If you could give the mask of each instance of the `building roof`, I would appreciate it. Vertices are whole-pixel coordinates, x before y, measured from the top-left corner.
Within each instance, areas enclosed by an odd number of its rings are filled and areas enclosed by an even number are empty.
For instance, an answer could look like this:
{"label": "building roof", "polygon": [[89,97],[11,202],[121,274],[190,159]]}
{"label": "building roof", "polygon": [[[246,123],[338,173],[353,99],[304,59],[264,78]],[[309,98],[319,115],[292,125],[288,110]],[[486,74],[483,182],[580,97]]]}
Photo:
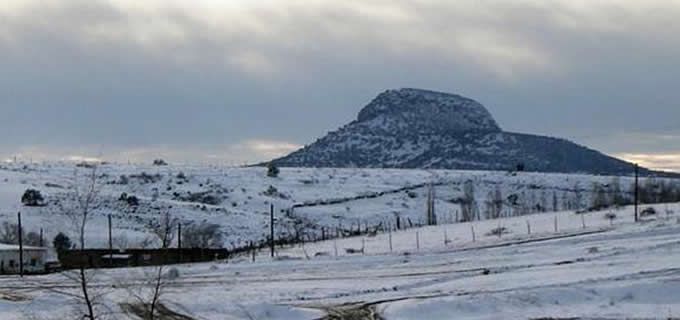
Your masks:
{"label": "building roof", "polygon": [[113,255],[105,254],[107,255],[102,255],[102,258],[109,259],[109,258],[123,260],[132,258],[130,254],[111,254]]}
{"label": "building roof", "polygon": [[[0,243],[0,251],[16,251],[20,250],[19,245],[10,244],[6,244]],[[22,246],[24,250],[45,250],[45,252],[48,248],[44,247]]]}

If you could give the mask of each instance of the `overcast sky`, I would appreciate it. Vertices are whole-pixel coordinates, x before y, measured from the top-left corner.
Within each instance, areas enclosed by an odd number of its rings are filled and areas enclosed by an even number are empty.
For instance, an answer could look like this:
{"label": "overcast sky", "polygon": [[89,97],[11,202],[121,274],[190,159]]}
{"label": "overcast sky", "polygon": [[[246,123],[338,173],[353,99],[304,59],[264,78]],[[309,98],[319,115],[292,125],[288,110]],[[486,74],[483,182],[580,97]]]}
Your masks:
{"label": "overcast sky", "polygon": [[358,111],[380,92],[390,88],[413,87],[457,93],[481,101],[505,130],[564,137],[614,155],[657,168],[680,170],[680,1],[629,0],[609,1],[583,0],[468,1],[432,0],[397,1],[367,0],[191,0],[2,0],[0,4],[0,158],[64,159],[96,156],[115,161],[145,161],[158,157],[177,162],[225,163],[237,164],[268,159],[302,146],[354,119]]}

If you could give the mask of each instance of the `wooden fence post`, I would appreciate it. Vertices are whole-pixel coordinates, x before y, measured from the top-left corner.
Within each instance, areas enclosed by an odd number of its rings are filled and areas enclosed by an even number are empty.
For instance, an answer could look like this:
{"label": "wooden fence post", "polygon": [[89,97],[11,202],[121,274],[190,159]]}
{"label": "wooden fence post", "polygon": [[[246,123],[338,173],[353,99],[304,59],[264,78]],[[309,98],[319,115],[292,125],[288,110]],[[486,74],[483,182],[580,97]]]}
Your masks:
{"label": "wooden fence post", "polygon": [[334,254],[337,259],[338,254],[337,239],[336,237],[334,240]]}
{"label": "wooden fence post", "polygon": [[582,213],[581,215],[582,229],[586,229],[585,217],[585,213]]}
{"label": "wooden fence post", "polygon": [[416,243],[417,251],[421,250],[420,249],[419,233],[419,231],[416,231]]}
{"label": "wooden fence post", "polygon": [[529,220],[526,220],[527,228],[528,235],[531,235],[531,226]]}
{"label": "wooden fence post", "polygon": [[389,244],[389,248],[391,254],[393,251],[392,235],[391,228],[388,233]]}

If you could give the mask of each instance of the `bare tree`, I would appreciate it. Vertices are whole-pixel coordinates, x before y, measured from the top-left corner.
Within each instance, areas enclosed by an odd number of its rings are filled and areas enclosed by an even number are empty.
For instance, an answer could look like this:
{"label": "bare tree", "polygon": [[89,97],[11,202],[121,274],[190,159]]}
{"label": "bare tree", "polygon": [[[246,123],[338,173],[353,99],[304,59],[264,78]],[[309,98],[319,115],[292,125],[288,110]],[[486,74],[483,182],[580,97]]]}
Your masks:
{"label": "bare tree", "polygon": [[540,206],[539,210],[540,212],[544,212],[548,211],[548,197],[546,192],[545,190],[541,192],[540,197]]}
{"label": "bare tree", "polygon": [[176,227],[178,223],[177,219],[173,219],[167,211],[166,213],[162,214],[160,219],[156,222],[149,225],[149,229],[152,234],[160,244],[160,249],[165,249],[169,248],[171,244],[174,239]]}
{"label": "bare tree", "polygon": [[608,203],[607,198],[606,191],[603,185],[598,182],[594,182],[592,188],[591,200],[591,204],[590,208],[594,210],[599,210],[608,207]]}
{"label": "bare tree", "polygon": [[38,233],[34,231],[29,231],[24,237],[24,244],[30,246],[40,246],[42,242],[41,235]]}
{"label": "bare tree", "polygon": [[461,200],[461,206],[462,222],[473,221],[478,214],[478,207],[476,202],[475,193],[475,189],[473,181],[469,180],[464,183],[463,188],[463,196]]}
{"label": "bare tree", "polygon": [[516,199],[514,202],[512,207],[513,211],[513,216],[520,216],[525,215],[530,213],[530,206],[528,205],[526,192],[522,191],[519,195],[516,195]]}
{"label": "bare tree", "polygon": [[660,202],[659,196],[660,192],[660,187],[658,182],[656,178],[652,177],[645,178],[644,184],[640,184],[639,189],[639,198],[641,203],[656,203]]}
{"label": "bare tree", "polygon": [[581,188],[579,182],[576,182],[573,187],[573,193],[574,191],[573,200],[572,198],[573,204],[572,209],[574,209],[578,210],[582,208],[583,204],[583,196]]}
{"label": "bare tree", "polygon": [[529,194],[529,198],[528,202],[529,206],[529,213],[533,213],[539,211],[538,209],[540,206],[537,199],[536,191],[532,189],[530,189]]}
{"label": "bare tree", "polygon": [[487,197],[488,199],[486,205],[486,214],[488,219],[495,219],[500,218],[503,208],[504,204],[504,200],[500,188],[496,187],[493,192],[489,192]]}
{"label": "bare tree", "polygon": [[[0,243],[9,244],[19,244],[19,231],[18,224],[5,221],[0,226]],[[34,231],[26,233],[24,229],[22,232],[23,244],[29,246],[39,246],[41,242],[40,234]]]}
{"label": "bare tree", "polygon": [[563,191],[561,197],[562,209],[565,210],[572,210],[573,208],[573,204],[570,196],[568,192],[567,191]]}
{"label": "bare tree", "polygon": [[614,204],[616,206],[620,206],[625,205],[626,201],[622,192],[621,187],[621,182],[619,177],[614,177],[610,183],[610,203]]}
{"label": "bare tree", "polygon": [[494,213],[493,203],[492,199],[493,195],[491,191],[487,194],[486,202],[485,200],[484,203],[484,218],[487,219],[493,219]]}
{"label": "bare tree", "polygon": [[434,186],[430,183],[428,186],[428,193],[426,207],[426,219],[427,225],[437,225],[437,216],[435,210],[435,191]]}
{"label": "bare tree", "polygon": [[[81,251],[83,258],[85,255],[86,241],[85,236],[88,223],[94,210],[98,208],[98,199],[100,191],[100,186],[97,179],[97,166],[92,166],[87,173],[81,175],[78,171],[75,171],[72,183],[64,201],[59,202],[59,206],[62,212],[71,220],[72,226],[76,229],[77,239],[77,249]],[[94,294],[90,289],[90,283],[95,274],[85,269],[85,265],[81,263],[76,275],[67,272],[63,274],[68,278],[79,283],[80,291],[79,301],[86,307],[82,319],[94,320],[98,319],[95,308],[97,301],[101,296],[100,294]]]}
{"label": "bare tree", "polygon": [[0,227],[0,243],[11,244],[18,244],[19,235],[18,226],[16,223],[11,223],[5,220]]}
{"label": "bare tree", "polygon": [[494,191],[493,197],[494,215],[495,219],[500,217],[503,210],[504,202],[504,201],[501,189],[497,186]]}
{"label": "bare tree", "polygon": [[141,282],[139,287],[128,287],[128,291],[133,298],[138,302],[134,305],[128,305],[127,310],[146,320],[154,320],[159,318],[159,308],[164,290],[171,277],[165,274],[165,265],[169,263],[169,253],[168,249],[173,240],[176,222],[170,216],[166,211],[157,222],[150,225],[149,229],[152,234],[160,244],[160,248],[163,252],[163,261],[157,266],[151,269],[147,269],[143,278],[147,280]]}

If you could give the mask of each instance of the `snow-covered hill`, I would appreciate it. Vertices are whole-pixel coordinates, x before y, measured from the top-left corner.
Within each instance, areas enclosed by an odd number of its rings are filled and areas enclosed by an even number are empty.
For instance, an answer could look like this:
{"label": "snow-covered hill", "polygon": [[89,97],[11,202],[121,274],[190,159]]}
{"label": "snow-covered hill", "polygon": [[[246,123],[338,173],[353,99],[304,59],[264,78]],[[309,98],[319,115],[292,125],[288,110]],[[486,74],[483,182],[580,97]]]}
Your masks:
{"label": "snow-covered hill", "polygon": [[[429,185],[433,188],[436,214],[440,223],[450,223],[466,219],[461,206],[466,205],[469,218],[474,220],[552,211],[584,209],[601,203],[630,202],[632,179],[628,177],[558,174],[475,171],[382,169],[317,169],[283,168],[278,178],[267,177],[265,168],[237,168],[210,166],[147,166],[106,164],[99,167],[97,173],[101,189],[97,206],[87,230],[88,245],[94,247],[105,247],[107,243],[106,215],[112,214],[115,246],[134,247],[149,234],[148,226],[158,223],[162,213],[168,212],[173,218],[186,226],[203,222],[218,225],[227,248],[244,246],[251,241],[263,243],[268,237],[270,204],[275,206],[277,239],[318,238],[324,233],[348,232],[359,229],[385,229],[398,223],[405,227],[424,224]],[[42,227],[49,240],[59,232],[74,233],[72,221],[66,217],[62,203],[73,190],[74,175],[81,176],[90,170],[67,163],[9,164],[0,166],[0,221],[15,222],[16,212],[22,211],[26,231],[37,231]],[[660,201],[662,192],[666,198],[680,195],[669,180],[644,178],[640,184],[654,186],[647,189],[656,191],[643,194],[646,201]],[[47,207],[26,207],[21,204],[21,196],[26,189],[37,189],[46,197]],[[123,193],[138,198],[138,205],[120,199]]]}
{"label": "snow-covered hill", "polygon": [[358,119],[291,154],[272,161],[280,166],[301,167],[412,168],[492,170],[507,170],[523,164],[528,171],[612,174],[628,174],[632,169],[632,164],[603,154],[563,139],[502,131],[486,108],[476,101],[457,95],[417,89],[387,90],[379,95],[359,112]]}

